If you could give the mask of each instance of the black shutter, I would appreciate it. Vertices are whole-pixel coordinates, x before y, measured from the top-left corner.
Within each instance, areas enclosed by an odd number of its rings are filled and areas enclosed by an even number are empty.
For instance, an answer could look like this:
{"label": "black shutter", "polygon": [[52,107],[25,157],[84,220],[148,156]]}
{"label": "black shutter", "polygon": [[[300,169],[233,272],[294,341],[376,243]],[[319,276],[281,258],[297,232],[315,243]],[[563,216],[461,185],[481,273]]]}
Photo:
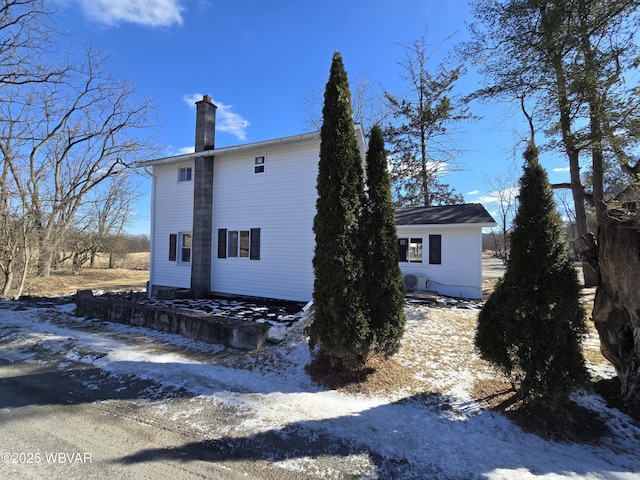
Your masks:
{"label": "black shutter", "polygon": [[441,264],[441,256],[442,242],[441,235],[429,235],[429,264]]}
{"label": "black shutter", "polygon": [[169,261],[176,261],[177,255],[177,234],[170,234],[169,237]]}
{"label": "black shutter", "polygon": [[226,247],[227,229],[218,229],[218,258],[226,258]]}
{"label": "black shutter", "polygon": [[250,260],[260,260],[260,228],[252,228],[250,232]]}
{"label": "black shutter", "polygon": [[402,239],[398,239],[398,249],[399,259],[402,263],[407,261],[407,257],[408,245],[407,247],[408,240],[403,238]]}

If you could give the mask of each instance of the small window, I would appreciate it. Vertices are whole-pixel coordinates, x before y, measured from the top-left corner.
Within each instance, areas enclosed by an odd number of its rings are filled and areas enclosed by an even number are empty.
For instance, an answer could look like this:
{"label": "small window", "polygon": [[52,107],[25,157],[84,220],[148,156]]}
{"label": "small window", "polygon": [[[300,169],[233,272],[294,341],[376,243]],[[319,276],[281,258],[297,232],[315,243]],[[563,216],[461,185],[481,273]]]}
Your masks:
{"label": "small window", "polygon": [[191,242],[192,238],[190,233],[179,233],[180,247],[180,263],[191,263]]}
{"label": "small window", "polygon": [[236,230],[218,229],[218,258],[248,258],[251,260],[260,260],[260,228],[253,228],[249,230]]}
{"label": "small window", "polygon": [[192,180],[192,168],[190,167],[186,167],[184,168],[180,168],[179,171],[179,182],[187,182]]}
{"label": "small window", "polygon": [[254,158],[254,173],[256,174],[265,172],[266,163],[266,159],[265,156],[259,156]]}
{"label": "small window", "polygon": [[441,264],[442,260],[442,236],[438,234],[439,235],[429,235],[429,264]]}
{"label": "small window", "polygon": [[398,247],[399,259],[401,262],[422,263],[423,259],[423,242],[422,238],[398,238]]}
{"label": "small window", "polygon": [[250,251],[250,230],[245,230],[237,231],[233,230],[228,232],[228,257],[235,257],[248,258]]}

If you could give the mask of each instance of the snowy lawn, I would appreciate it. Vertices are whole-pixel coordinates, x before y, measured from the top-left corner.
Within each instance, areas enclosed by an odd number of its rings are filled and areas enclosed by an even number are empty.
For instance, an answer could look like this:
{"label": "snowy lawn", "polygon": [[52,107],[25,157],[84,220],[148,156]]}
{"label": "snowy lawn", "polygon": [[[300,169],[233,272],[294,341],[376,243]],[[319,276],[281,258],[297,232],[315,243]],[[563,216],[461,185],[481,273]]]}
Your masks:
{"label": "snowy lawn", "polygon": [[[640,479],[640,429],[626,416],[607,407],[599,396],[585,392],[578,393],[574,400],[604,416],[613,434],[596,445],[551,442],[524,431],[473,397],[476,384],[494,380],[496,375],[474,352],[472,343],[478,311],[459,308],[433,308],[412,302],[406,305],[408,322],[401,352],[394,359],[409,372],[413,381],[395,391],[365,395],[327,389],[315,384],[304,370],[311,359],[303,333],[305,317],[289,328],[281,343],[253,353],[240,352],[150,330],[81,319],[72,316],[73,305],[51,308],[13,310],[0,303],[0,357],[15,362],[43,362],[41,352],[63,357],[66,361],[90,364],[113,376],[132,375],[189,393],[191,401],[178,403],[167,393],[166,398],[140,399],[142,407],[154,409],[197,430],[212,448],[261,449],[260,456],[285,468],[324,478],[354,478],[613,479]],[[228,405],[232,418],[223,423],[201,421],[209,405]],[[276,438],[285,443],[287,437],[307,441],[314,446],[286,452],[278,450]],[[604,361],[591,365],[594,372],[603,377],[614,375]],[[597,339],[590,338],[586,348],[597,349]],[[66,368],[63,360],[57,368]]]}

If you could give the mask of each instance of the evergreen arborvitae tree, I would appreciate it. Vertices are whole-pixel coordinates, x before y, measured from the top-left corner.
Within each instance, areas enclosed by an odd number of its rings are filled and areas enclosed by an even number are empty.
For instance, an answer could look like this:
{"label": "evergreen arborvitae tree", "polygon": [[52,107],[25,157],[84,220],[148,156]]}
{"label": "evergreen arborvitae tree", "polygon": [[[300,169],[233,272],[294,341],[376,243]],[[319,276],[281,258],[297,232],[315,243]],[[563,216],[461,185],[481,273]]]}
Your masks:
{"label": "evergreen arborvitae tree", "polygon": [[367,257],[365,261],[365,287],[370,325],[373,336],[373,348],[378,352],[388,356],[395,354],[399,350],[406,320],[404,312],[404,286],[400,269],[395,220],[395,208],[392,200],[390,177],[387,168],[387,161],[382,130],[376,124],[371,131],[367,156],[367,187],[368,199],[363,216],[363,236]]}
{"label": "evergreen arborvitae tree", "polygon": [[511,239],[511,249],[505,274],[480,312],[475,340],[475,344],[483,358],[498,367],[512,382],[521,397],[543,396],[554,400],[566,400],[571,390],[588,378],[581,349],[582,338],[586,332],[585,313],[579,300],[580,288],[576,271],[571,263],[546,172],[538,162],[537,149],[531,142],[524,155],[526,161],[520,183],[519,206]]}
{"label": "evergreen arborvitae tree", "polygon": [[363,362],[370,350],[371,334],[365,310],[365,300],[363,292],[363,262],[364,256],[360,231],[360,220],[363,206],[364,186],[361,156],[358,147],[351,104],[351,96],[347,76],[340,53],[336,52],[333,58],[329,79],[326,86],[320,149],[319,171],[317,185],[318,197],[313,228],[316,238],[316,244],[313,261],[315,275],[313,296],[315,308],[315,318],[309,329],[310,349],[319,344],[321,354],[327,356],[332,366],[336,368],[348,368]]}

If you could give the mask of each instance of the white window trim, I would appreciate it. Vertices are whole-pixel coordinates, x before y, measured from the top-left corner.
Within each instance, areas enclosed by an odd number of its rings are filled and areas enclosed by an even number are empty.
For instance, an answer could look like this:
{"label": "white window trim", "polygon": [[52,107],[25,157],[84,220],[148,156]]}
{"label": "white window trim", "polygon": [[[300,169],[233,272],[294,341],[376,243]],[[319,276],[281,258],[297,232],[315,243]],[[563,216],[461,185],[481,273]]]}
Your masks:
{"label": "white window trim", "polygon": [[[178,232],[178,235],[176,249],[177,249],[176,256],[176,260],[178,265],[191,265],[192,253],[193,248],[192,244],[193,240],[192,233],[190,232]],[[184,262],[182,254],[184,248],[184,242],[185,236],[189,236],[190,240],[190,244],[188,248],[189,250],[189,260]]]}
{"label": "white window trim", "polygon": [[[402,240],[406,240],[406,260],[400,260],[400,263],[407,264],[424,264],[425,260],[424,237],[419,235],[415,236],[407,235],[409,236],[398,236],[397,239],[398,241]],[[419,242],[412,242],[419,239],[421,247],[421,260],[411,260],[411,244]]]}
{"label": "white window trim", "polygon": [[[226,257],[228,259],[233,259],[246,260],[250,259],[251,251],[251,228],[240,228],[236,229],[230,228],[232,229],[227,229],[227,241],[226,250],[227,248]],[[241,241],[242,233],[247,233],[247,237],[248,241],[246,252],[246,256],[241,256]],[[237,242],[236,246],[235,255],[231,255],[230,252],[231,241],[230,241],[232,232],[237,234]]]}
{"label": "white window trim", "polygon": [[[193,168],[191,167],[179,167],[178,172],[178,183],[189,182],[193,181]],[[185,172],[185,177],[187,172],[189,173],[188,177],[190,178],[186,179],[182,179],[182,172]]]}
{"label": "white window trim", "polygon": [[[259,155],[255,157],[254,156],[253,167],[254,175],[265,174],[267,170],[267,156],[265,155]],[[260,171],[256,170],[261,167],[263,169]],[[258,163],[259,160],[263,161],[261,162],[263,163]]]}

